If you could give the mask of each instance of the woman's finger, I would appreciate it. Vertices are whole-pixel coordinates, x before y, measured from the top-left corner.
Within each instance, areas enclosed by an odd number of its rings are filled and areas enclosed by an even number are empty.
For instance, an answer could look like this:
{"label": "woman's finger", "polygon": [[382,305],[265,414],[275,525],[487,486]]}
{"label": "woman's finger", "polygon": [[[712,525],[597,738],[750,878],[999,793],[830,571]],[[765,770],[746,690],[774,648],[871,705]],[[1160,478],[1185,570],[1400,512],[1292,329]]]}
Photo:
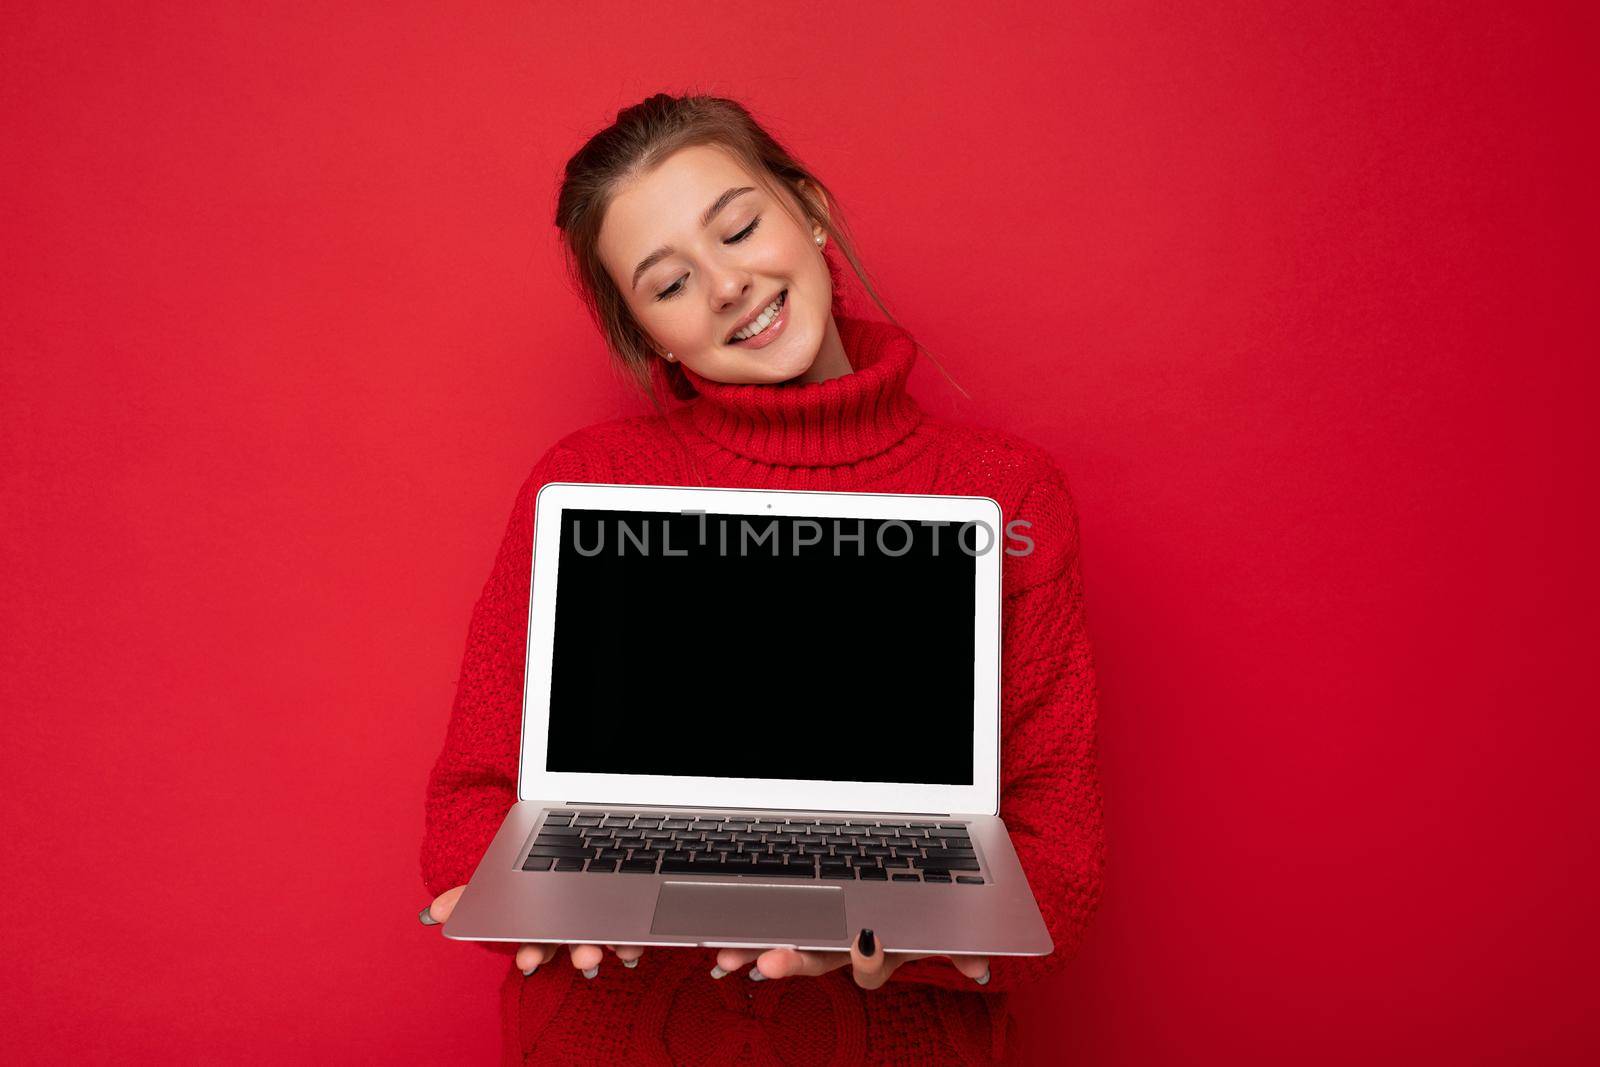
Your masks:
{"label": "woman's finger", "polygon": [[957,970],[966,976],[973,979],[980,984],[987,984],[989,980],[989,958],[985,956],[968,956],[959,955],[948,957]]}
{"label": "woman's finger", "polygon": [[855,982],[859,987],[869,990],[877,989],[887,981],[893,969],[898,963],[890,965],[885,951],[870,928],[862,928],[851,947],[850,954]]}
{"label": "woman's finger", "polygon": [[755,960],[767,950],[759,949],[746,949],[724,948],[717,953],[716,962],[710,973],[713,978],[720,978],[736,971]]}
{"label": "woman's finger", "polygon": [[604,954],[603,950],[597,945],[569,945],[569,953],[573,966],[583,972],[585,978],[593,978],[597,976]]}
{"label": "woman's finger", "polygon": [[644,947],[631,945],[617,946],[606,946],[621,960],[625,967],[632,968],[636,967],[638,960],[644,952]]}
{"label": "woman's finger", "polygon": [[554,954],[558,946],[551,944],[525,944],[519,947],[515,955],[515,965],[525,976],[529,976],[542,964],[550,959]]}
{"label": "woman's finger", "polygon": [[438,896],[425,908],[419,914],[419,921],[426,925],[436,925],[446,922],[456,903],[466,887],[462,885],[448,890]]}

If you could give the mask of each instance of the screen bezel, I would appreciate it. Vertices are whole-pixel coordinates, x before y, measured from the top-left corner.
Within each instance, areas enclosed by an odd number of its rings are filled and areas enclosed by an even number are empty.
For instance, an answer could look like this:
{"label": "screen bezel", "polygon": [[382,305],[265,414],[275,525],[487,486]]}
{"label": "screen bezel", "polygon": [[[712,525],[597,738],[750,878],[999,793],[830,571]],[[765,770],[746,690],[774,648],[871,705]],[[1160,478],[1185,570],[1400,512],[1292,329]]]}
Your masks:
{"label": "screen bezel", "polygon": [[[576,803],[913,813],[999,814],[1000,607],[1003,523],[1001,505],[987,497],[550,482],[536,494],[518,789],[519,800],[552,799]],[[568,507],[676,513],[685,510],[752,516],[803,516],[987,523],[993,536],[989,550],[975,555],[973,756],[972,785],[803,781],[780,779],[551,772],[544,769],[548,744],[549,706],[561,516]]]}

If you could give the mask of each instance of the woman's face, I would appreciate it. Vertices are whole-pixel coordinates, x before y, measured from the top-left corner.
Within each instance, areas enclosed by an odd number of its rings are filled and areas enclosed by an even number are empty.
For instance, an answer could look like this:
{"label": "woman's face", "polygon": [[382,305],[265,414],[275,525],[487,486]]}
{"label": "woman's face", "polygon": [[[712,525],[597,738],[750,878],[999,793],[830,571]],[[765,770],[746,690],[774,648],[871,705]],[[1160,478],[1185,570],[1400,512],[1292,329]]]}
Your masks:
{"label": "woman's face", "polygon": [[[658,349],[707,379],[728,383],[776,383],[804,377],[818,364],[847,370],[832,317],[832,281],[814,230],[794,220],[806,218],[799,203],[783,191],[793,218],[726,152],[711,146],[690,146],[671,155],[653,171],[621,187],[603,219],[598,245],[599,256],[639,324]],[[782,302],[764,331],[750,338],[735,333],[767,312],[781,294]]]}

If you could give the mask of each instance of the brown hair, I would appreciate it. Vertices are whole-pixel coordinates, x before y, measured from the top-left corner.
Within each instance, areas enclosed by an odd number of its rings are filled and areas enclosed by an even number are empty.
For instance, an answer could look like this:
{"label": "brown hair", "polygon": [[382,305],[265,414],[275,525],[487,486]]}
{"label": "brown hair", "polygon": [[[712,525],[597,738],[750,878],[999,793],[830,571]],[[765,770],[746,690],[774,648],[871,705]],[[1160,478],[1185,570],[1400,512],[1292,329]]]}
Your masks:
{"label": "brown hair", "polygon": [[[821,227],[840,251],[876,305],[891,322],[899,323],[881,301],[856,253],[853,241],[828,187],[767,132],[740,103],[718,96],[657,94],[619,111],[613,124],[593,135],[567,162],[556,205],[555,223],[561,232],[567,268],[589,312],[624,371],[659,411],[652,375],[652,362],[660,359],[601,262],[596,246],[603,219],[618,186],[640,173],[647,172],[681,148],[710,144],[729,152],[787,212],[788,200],[776,194],[775,183],[800,203],[807,217],[802,228]],[[690,399],[695,393],[679,364],[669,361],[661,370],[675,398]],[[842,271],[832,257],[825,257],[833,284],[833,312],[842,314]],[[812,192],[803,191],[798,183],[803,179]],[[813,199],[820,193],[826,206]]]}

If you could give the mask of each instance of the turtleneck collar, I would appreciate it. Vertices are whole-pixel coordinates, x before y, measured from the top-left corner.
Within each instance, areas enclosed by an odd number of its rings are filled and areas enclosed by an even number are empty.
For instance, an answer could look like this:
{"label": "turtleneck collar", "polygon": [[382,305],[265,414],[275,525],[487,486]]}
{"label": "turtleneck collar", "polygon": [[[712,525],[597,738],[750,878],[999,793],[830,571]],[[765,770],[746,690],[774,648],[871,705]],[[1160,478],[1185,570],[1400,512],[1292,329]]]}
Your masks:
{"label": "turtleneck collar", "polygon": [[923,419],[922,410],[906,391],[907,380],[917,355],[912,335],[893,323],[836,316],[841,341],[853,372],[820,383],[730,384],[707,380],[684,365],[680,368],[697,395],[689,401],[688,414],[695,429],[725,449],[757,462],[788,466],[822,466],[854,463],[886,451],[910,435]]}

